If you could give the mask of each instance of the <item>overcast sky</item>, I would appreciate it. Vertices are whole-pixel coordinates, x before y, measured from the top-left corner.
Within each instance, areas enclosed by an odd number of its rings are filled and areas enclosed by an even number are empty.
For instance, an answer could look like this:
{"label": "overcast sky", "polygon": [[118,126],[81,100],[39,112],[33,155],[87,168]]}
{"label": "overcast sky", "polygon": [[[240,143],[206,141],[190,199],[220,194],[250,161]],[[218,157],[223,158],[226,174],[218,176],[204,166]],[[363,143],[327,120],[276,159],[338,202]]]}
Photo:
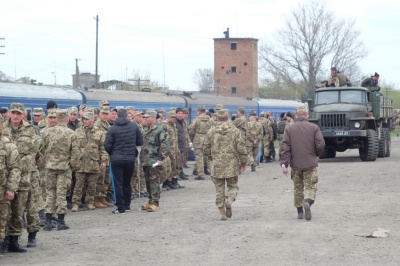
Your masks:
{"label": "overcast sky", "polygon": [[[80,71],[95,73],[95,16],[99,15],[99,69],[100,81],[113,79],[122,80],[132,77],[133,70],[150,74],[152,80],[167,84],[171,89],[196,90],[197,88],[193,81],[193,75],[198,68],[213,68],[213,38],[224,38],[223,32],[229,27],[231,37],[249,37],[259,39],[259,46],[283,25],[285,18],[302,1],[286,0],[197,0],[109,1],[104,0],[88,1],[65,0],[48,1],[15,0],[0,2],[0,36],[6,39],[0,41],[6,47],[0,49],[6,55],[0,55],[0,70],[13,78],[27,76],[45,84],[65,84],[72,84],[72,76],[75,72],[75,58],[79,58]],[[386,82],[400,87],[399,69],[400,59],[400,1],[335,0],[327,2],[327,6],[333,10],[338,17],[346,18],[351,17],[356,19],[356,26],[361,32],[361,39],[369,51],[369,55],[360,63],[364,74],[373,74],[376,70]]]}

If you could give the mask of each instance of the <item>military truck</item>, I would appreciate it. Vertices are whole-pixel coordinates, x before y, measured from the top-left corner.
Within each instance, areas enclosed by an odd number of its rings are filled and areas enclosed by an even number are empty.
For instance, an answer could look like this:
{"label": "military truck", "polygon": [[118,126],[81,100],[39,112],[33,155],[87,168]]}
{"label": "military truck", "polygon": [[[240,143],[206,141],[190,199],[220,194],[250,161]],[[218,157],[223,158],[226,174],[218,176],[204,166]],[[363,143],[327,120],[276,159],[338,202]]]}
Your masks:
{"label": "military truck", "polygon": [[392,99],[385,97],[379,92],[379,87],[372,87],[368,88],[360,87],[326,87],[316,89],[314,99],[308,99],[308,103],[310,111],[310,116],[309,121],[319,126],[325,141],[326,145],[324,153],[319,157],[322,159],[331,158],[335,158],[337,152],[343,152],[349,149],[358,149],[360,157],[362,161],[375,161],[377,157],[389,157],[391,152],[391,143],[390,130],[392,122]]}

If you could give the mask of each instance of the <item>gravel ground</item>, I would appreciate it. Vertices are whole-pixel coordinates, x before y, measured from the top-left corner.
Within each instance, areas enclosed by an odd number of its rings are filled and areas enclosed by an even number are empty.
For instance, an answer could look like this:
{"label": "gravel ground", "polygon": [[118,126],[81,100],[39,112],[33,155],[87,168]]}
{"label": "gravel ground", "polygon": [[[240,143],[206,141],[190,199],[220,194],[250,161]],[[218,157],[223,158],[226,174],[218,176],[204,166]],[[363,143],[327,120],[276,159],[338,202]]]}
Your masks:
{"label": "gravel ground", "polygon": [[[248,169],[239,178],[240,191],[237,200],[233,205],[233,217],[227,221],[219,221],[219,212],[215,205],[215,188],[208,175],[206,182],[193,180],[193,176],[187,181],[180,181],[186,188],[162,193],[160,211],[153,213],[139,211],[139,206],[145,203],[145,199],[135,199],[132,203],[132,212],[122,215],[111,215],[111,208],[67,214],[66,220],[71,229],[66,231],[38,232],[38,247],[30,249],[26,254],[5,254],[0,260],[0,265],[184,265],[376,265],[400,265],[400,211],[399,196],[400,178],[398,172],[400,138],[392,138],[392,155],[388,158],[379,158],[374,162],[361,162],[355,150],[339,153],[337,158],[320,161],[318,170],[320,178],[316,202],[312,207],[312,221],[296,220],[297,213],[293,203],[293,183],[281,173],[278,162],[260,165],[254,174]],[[374,232],[379,227],[390,230],[388,238],[363,238],[355,235]],[[20,241],[25,246],[28,239],[25,232]],[[186,169],[188,175],[193,169]]]}

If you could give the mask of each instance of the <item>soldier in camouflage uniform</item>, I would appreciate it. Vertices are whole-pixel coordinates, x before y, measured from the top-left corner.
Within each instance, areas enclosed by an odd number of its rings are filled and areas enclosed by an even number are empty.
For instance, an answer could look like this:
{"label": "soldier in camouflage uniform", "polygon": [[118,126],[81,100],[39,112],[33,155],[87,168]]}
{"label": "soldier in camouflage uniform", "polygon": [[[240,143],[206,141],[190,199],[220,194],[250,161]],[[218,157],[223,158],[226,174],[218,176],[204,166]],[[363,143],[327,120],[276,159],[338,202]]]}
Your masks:
{"label": "soldier in camouflage uniform", "polygon": [[271,111],[268,111],[266,115],[269,120],[270,125],[272,129],[272,137],[269,143],[269,153],[267,158],[267,162],[270,162],[275,161],[276,152],[275,149],[274,142],[277,138],[277,124],[273,116]]}
{"label": "soldier in camouflage uniform", "polygon": [[33,113],[34,119],[33,126],[37,135],[39,135],[40,129],[38,125],[44,118],[43,108],[34,108]]}
{"label": "soldier in camouflage uniform", "polygon": [[[106,201],[107,193],[110,187],[110,180],[109,167],[107,166],[106,170],[100,173],[97,182],[96,191],[96,195],[94,199],[94,206],[97,208],[102,208],[114,206]],[[106,135],[108,130],[110,126],[108,122],[108,116],[110,111],[109,106],[103,104],[100,109],[99,117],[94,124],[97,127]]]}
{"label": "soldier in camouflage uniform", "polygon": [[263,129],[262,124],[256,121],[256,116],[254,115],[250,115],[246,134],[246,146],[248,157],[248,162],[251,166],[251,170],[253,173],[256,169],[257,161],[257,156],[259,143],[261,140],[263,136]]}
{"label": "soldier in camouflage uniform", "polygon": [[[23,214],[26,208],[29,194],[32,188],[31,184],[32,174],[36,169],[35,160],[38,150],[36,144],[35,132],[31,124],[23,120],[25,109],[24,105],[20,103],[12,103],[10,108],[11,112],[11,116],[8,122],[3,129],[2,135],[8,138],[17,146],[21,161],[21,179],[13,201],[11,203],[11,208],[12,212],[10,221],[8,234],[10,241],[8,248],[8,252],[26,252],[27,250],[21,248],[18,242],[18,237],[22,235],[23,221]],[[36,235],[36,231],[29,234],[28,239],[35,239]],[[37,222],[39,223],[38,211],[36,213]],[[30,219],[27,223],[31,223]]]}
{"label": "soldier in camouflage uniform", "polygon": [[245,142],[246,138],[247,124],[247,120],[245,116],[245,109],[242,107],[241,106],[238,110],[237,117],[233,122],[234,126],[240,130],[243,142]]}
{"label": "soldier in camouflage uniform", "polygon": [[[7,137],[0,136],[0,205],[0,257],[4,249],[3,241],[9,241],[9,239],[6,239],[8,223],[11,214],[10,203],[14,198],[16,192],[21,178],[21,170],[20,159],[18,151],[16,145],[11,142]],[[4,121],[2,116],[0,116],[0,134],[1,136]]]}
{"label": "soldier in camouflage uniform", "polygon": [[199,105],[196,119],[192,123],[189,128],[189,135],[192,142],[194,146],[194,152],[196,160],[196,167],[198,175],[194,180],[205,180],[204,176],[205,174],[205,164],[204,159],[203,146],[204,138],[210,128],[211,128],[212,124],[211,120],[209,116],[205,114],[205,107]]}
{"label": "soldier in camouflage uniform", "polygon": [[297,112],[296,116],[297,122],[285,129],[284,137],[282,142],[280,158],[281,158],[282,170],[284,174],[288,173],[287,167],[290,163],[291,169],[291,178],[294,184],[294,204],[298,212],[298,219],[303,219],[303,208],[304,206],[305,216],[304,214],[306,220],[311,220],[311,213],[310,206],[314,203],[316,195],[318,179],[317,167],[318,165],[318,156],[323,153],[325,147],[325,143],[321,132],[318,126],[307,121],[308,117],[308,111],[305,106],[297,107]]}
{"label": "soldier in camouflage uniform", "polygon": [[47,197],[45,210],[46,216],[46,224],[43,229],[46,231],[52,231],[52,217],[53,213],[58,214],[58,219],[57,230],[64,230],[69,229],[64,220],[67,210],[66,193],[71,184],[72,168],[76,168],[78,163],[79,156],[79,152],[76,135],[71,129],[67,128],[68,118],[68,110],[57,110],[57,125],[47,130],[43,133],[43,146],[45,150],[46,162],[46,187]]}
{"label": "soldier in camouflage uniform", "polygon": [[176,166],[176,162],[179,151],[178,147],[177,130],[175,123],[176,112],[174,111],[169,111],[167,120],[163,121],[163,125],[165,129],[168,133],[168,140],[170,144],[170,149],[169,156],[171,167],[171,171],[167,177],[167,180],[164,182],[163,187],[168,187],[172,189],[185,188],[179,184],[178,181],[178,172]]}
{"label": "soldier in camouflage uniform", "polygon": [[105,170],[108,163],[108,155],[104,148],[105,135],[98,127],[94,126],[94,113],[88,108],[86,108],[83,118],[83,126],[76,131],[78,145],[80,153],[79,156],[79,162],[77,168],[75,169],[76,173],[76,183],[73,195],[73,204],[72,211],[75,212],[79,210],[79,204],[81,200],[83,187],[87,182],[87,187],[85,200],[86,206],[88,210],[94,210],[95,208],[93,204],[95,193],[96,195],[96,186],[98,177],[101,171]]}
{"label": "soldier in camouflage uniform", "polygon": [[[239,164],[241,168],[241,171],[245,171],[247,158],[246,148],[241,136],[240,132],[233,124],[228,122],[229,118],[227,109],[224,109],[217,111],[217,123],[207,133],[204,144],[204,152],[211,163],[211,176],[216,188],[216,203],[221,215],[221,220],[226,220],[232,216],[232,204],[236,199],[239,190],[238,185]],[[228,189],[227,193],[225,193],[225,183]]]}
{"label": "soldier in camouflage uniform", "polygon": [[[188,126],[189,122],[188,120],[189,112],[188,108],[184,108],[182,109],[183,115],[183,121],[186,137],[186,146],[185,151],[183,156],[182,167],[185,168],[189,168],[187,165],[188,158],[190,150],[190,145],[189,128]],[[182,171],[183,176],[185,176],[186,178],[183,178],[181,174],[181,179],[186,179],[188,178]]]}
{"label": "soldier in camouflage uniform", "polygon": [[145,118],[147,126],[145,127],[143,137],[143,147],[140,156],[140,160],[142,164],[145,175],[146,185],[147,191],[149,195],[149,201],[146,205],[142,206],[142,210],[146,210],[150,212],[158,211],[159,207],[160,191],[160,174],[162,170],[162,166],[164,159],[168,157],[170,145],[168,141],[167,136],[162,126],[156,122],[156,110],[147,110],[143,117]]}
{"label": "soldier in camouflage uniform", "polygon": [[74,131],[80,127],[80,122],[78,118],[79,113],[77,108],[75,107],[70,107],[68,110],[69,117],[69,121],[67,125],[68,128]]}
{"label": "soldier in camouflage uniform", "polygon": [[[146,184],[145,180],[144,173],[141,167],[139,169],[138,164],[138,160],[135,160],[135,170],[133,173],[131,182],[132,192],[133,198],[141,196],[146,197],[148,196],[146,189]],[[144,136],[144,127],[146,124],[145,120],[143,118],[143,111],[135,111],[134,121],[139,127],[143,136]],[[139,182],[138,177],[140,174],[140,189],[139,186]]]}
{"label": "soldier in camouflage uniform", "polygon": [[397,136],[398,137],[399,137],[400,131],[400,113],[395,121],[394,125],[395,127],[395,132]]}
{"label": "soldier in camouflage uniform", "polygon": [[[263,128],[262,149],[263,147],[262,154],[263,158],[265,155],[266,157],[269,155],[270,147],[270,143],[272,139],[273,141],[273,131],[270,120],[267,117],[266,119],[266,114],[262,112],[260,115],[260,117],[259,121],[261,124]],[[265,162],[271,162],[266,158],[265,158]]]}

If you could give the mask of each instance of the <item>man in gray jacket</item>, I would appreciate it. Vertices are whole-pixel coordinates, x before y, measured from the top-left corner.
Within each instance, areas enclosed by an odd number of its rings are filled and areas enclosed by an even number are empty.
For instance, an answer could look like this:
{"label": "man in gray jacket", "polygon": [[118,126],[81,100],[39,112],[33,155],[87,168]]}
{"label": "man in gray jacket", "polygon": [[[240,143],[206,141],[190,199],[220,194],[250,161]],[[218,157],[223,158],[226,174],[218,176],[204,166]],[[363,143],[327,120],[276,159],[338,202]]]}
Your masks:
{"label": "man in gray jacket", "polygon": [[318,178],[317,168],[319,155],[323,153],[325,146],[325,142],[318,126],[307,121],[309,117],[307,108],[302,106],[297,109],[296,119],[298,121],[289,127],[286,127],[283,138],[280,157],[281,159],[282,170],[284,174],[288,173],[287,168],[289,164],[292,168],[291,173],[291,178],[294,184],[294,204],[298,211],[298,218],[303,220],[303,208],[304,206],[305,216],[304,214],[306,220],[311,220],[311,213],[310,206],[314,203],[316,195]]}

